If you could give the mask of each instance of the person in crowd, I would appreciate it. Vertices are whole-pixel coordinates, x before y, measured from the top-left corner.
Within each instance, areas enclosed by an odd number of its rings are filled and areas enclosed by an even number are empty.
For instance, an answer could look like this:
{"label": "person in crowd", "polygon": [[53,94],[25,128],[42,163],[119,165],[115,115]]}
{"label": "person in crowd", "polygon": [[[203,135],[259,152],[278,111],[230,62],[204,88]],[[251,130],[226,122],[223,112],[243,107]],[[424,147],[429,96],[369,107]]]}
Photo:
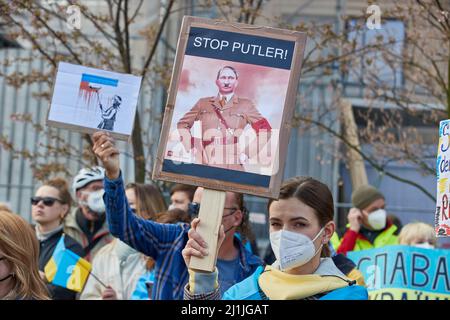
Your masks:
{"label": "person in crowd", "polygon": [[163,196],[160,190],[157,186],[150,184],[128,183],[125,188],[126,197],[132,211],[138,214],[138,216],[148,220],[155,220],[156,215],[167,210],[167,206]]}
{"label": "person in crowd", "polygon": [[[114,140],[108,132],[96,132],[93,136],[94,144],[93,151],[102,163],[106,170],[105,185],[105,200],[107,216],[111,232],[127,244],[155,260],[155,281],[151,299],[182,299],[184,286],[188,279],[188,273],[181,253],[188,240],[189,224],[160,224],[150,220],[139,219],[133,215],[125,196],[119,161],[119,152],[115,145]],[[225,205],[222,221],[226,228],[226,236],[223,244],[218,253],[218,267],[221,272],[220,281],[224,289],[252,274],[257,267],[262,264],[262,260],[244,248],[241,240],[234,236],[237,227],[241,225],[243,217],[243,198],[242,194],[226,192]],[[193,201],[197,203],[201,203],[202,191],[199,187],[195,193]]]}
{"label": "person in crowd", "polygon": [[[69,191],[67,182],[61,178],[55,178],[46,182],[38,188],[35,194],[31,199],[31,204],[32,208],[31,213],[32,217],[36,224],[35,229],[37,238],[39,241],[39,268],[42,279],[46,281],[44,269],[51,257],[63,233],[63,222],[71,207],[72,199]],[[47,283],[47,288],[53,300],[76,300],[76,292],[70,290],[62,287]],[[64,238],[65,247],[69,249],[80,256],[84,256],[84,252],[80,244],[67,234]]]}
{"label": "person in crowd", "polygon": [[398,244],[398,237],[394,234],[398,228],[387,218],[385,207],[385,199],[382,193],[374,187],[369,185],[363,185],[352,192],[352,203],[354,207],[350,209],[348,216],[349,224],[341,240],[334,234],[332,241],[334,247],[338,253],[346,254],[349,251],[356,251],[382,247],[389,245],[393,245]]}
{"label": "person in crowd", "polygon": [[[251,253],[259,256],[258,251],[257,243],[256,242],[256,238],[252,230],[251,225],[249,219],[249,213],[247,209],[244,205],[244,200],[243,195],[239,195],[238,202],[242,212],[242,221],[240,225],[236,229],[234,236],[244,244],[244,248],[248,250]],[[200,207],[200,202],[192,201],[189,205],[188,212],[191,219],[193,219],[198,216]]]}
{"label": "person in crowd", "polygon": [[112,237],[109,231],[105,214],[105,206],[103,200],[104,187],[103,189],[104,168],[99,167],[85,168],[80,170],[73,180],[72,191],[76,198],[78,206],[71,211],[67,216],[64,223],[64,232],[76,240],[82,246],[85,253],[84,259],[91,261],[97,252],[105,245],[112,241]]}
{"label": "person in crowd", "polygon": [[[152,292],[155,280],[154,267],[154,260],[149,257],[150,264],[147,265],[147,271],[139,278],[137,282],[136,287],[131,297],[132,300],[150,300],[152,296]],[[190,223],[191,219],[187,212],[182,209],[174,208],[163,212],[161,212],[156,215],[155,221],[159,223],[170,224],[179,224]]]}
{"label": "person in crowd", "polygon": [[196,188],[197,187],[193,186],[182,184],[176,184],[171,188],[170,193],[170,197],[171,203],[169,207],[169,209],[178,208],[187,212],[188,212],[189,205],[193,200],[193,198]]}
{"label": "person in crowd", "polygon": [[[270,200],[268,206],[270,226],[269,238],[277,260],[271,265],[261,266],[249,277],[233,286],[222,296],[220,292],[220,284],[217,280],[220,269],[213,272],[199,272],[189,269],[189,282],[185,288],[185,299],[216,299],[220,298],[238,300],[318,300],[343,299],[368,300],[368,294],[365,287],[356,285],[356,281],[348,278],[339,270],[330,257],[328,243],[335,230],[335,224],[333,220],[334,208],[332,194],[326,185],[310,177],[296,177],[284,182],[281,188],[279,200]],[[196,230],[201,220],[197,218],[191,222],[191,230],[186,247],[183,251],[183,257],[187,266],[192,256],[203,257],[208,254],[202,238]],[[223,224],[220,229],[219,247],[225,236]]]}
{"label": "person in crowd", "polygon": [[[93,265],[92,272],[108,286],[106,289],[98,280],[93,277],[89,278],[81,295],[80,299],[85,300],[130,300],[134,291],[139,277],[149,269],[152,269],[154,263],[152,259],[147,257],[118,239],[114,239],[112,242],[106,245],[98,252],[93,261]],[[130,209],[139,217],[146,220],[150,219],[154,220],[157,214],[166,210],[166,205],[163,197],[158,187],[149,184],[129,183],[126,188],[126,196],[130,205]]]}
{"label": "person in crowd", "polygon": [[403,227],[398,239],[400,245],[407,245],[419,247],[424,248],[429,248],[431,249],[436,248],[437,240],[436,234],[434,229],[431,225],[421,222],[414,222],[408,224]]}
{"label": "person in crowd", "polygon": [[46,286],[39,273],[39,267],[38,263],[39,257],[39,244],[35,232],[29,224],[20,216],[8,211],[0,211],[0,300],[49,300],[49,295]]}

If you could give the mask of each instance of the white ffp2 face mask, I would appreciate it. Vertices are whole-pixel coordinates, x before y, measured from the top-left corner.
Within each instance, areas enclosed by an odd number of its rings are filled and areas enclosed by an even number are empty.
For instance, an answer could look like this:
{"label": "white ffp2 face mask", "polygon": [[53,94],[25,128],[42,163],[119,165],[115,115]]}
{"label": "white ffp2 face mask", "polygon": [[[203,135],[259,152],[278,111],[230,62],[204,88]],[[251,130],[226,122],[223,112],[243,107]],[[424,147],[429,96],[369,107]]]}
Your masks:
{"label": "white ffp2 face mask", "polygon": [[383,209],[379,209],[372,212],[368,215],[368,224],[375,230],[380,230],[386,227],[386,211]]}
{"label": "white ffp2 face mask", "polygon": [[103,200],[103,196],[105,192],[104,189],[100,189],[100,190],[92,192],[90,192],[88,197],[86,203],[90,210],[91,210],[96,213],[100,214],[104,214],[106,210],[104,201]]}
{"label": "white ffp2 face mask", "polygon": [[302,266],[311,260],[320,250],[322,246],[316,251],[314,244],[314,241],[317,239],[324,229],[323,227],[312,241],[308,236],[300,233],[283,230],[276,231],[270,233],[270,240],[271,246],[281,270],[283,271]]}

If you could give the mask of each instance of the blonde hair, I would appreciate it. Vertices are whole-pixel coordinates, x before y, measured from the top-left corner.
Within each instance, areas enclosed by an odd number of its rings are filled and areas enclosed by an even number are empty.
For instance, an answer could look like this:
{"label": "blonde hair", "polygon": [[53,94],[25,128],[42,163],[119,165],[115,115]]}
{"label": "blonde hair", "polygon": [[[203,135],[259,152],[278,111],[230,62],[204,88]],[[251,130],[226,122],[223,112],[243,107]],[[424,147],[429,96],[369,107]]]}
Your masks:
{"label": "blonde hair", "polygon": [[0,211],[3,211],[12,212],[9,206],[5,203],[0,202]]}
{"label": "blonde hair", "polygon": [[399,244],[410,245],[416,243],[415,241],[421,241],[422,239],[428,241],[435,246],[437,241],[434,228],[430,225],[420,222],[414,222],[408,224],[403,227],[399,235]]}
{"label": "blonde hair", "polygon": [[13,288],[3,299],[31,299],[48,300],[49,296],[46,286],[40,276],[38,263],[39,251],[39,243],[32,228],[23,218],[16,214],[6,211],[0,211],[0,249],[7,261],[11,263],[14,283]]}

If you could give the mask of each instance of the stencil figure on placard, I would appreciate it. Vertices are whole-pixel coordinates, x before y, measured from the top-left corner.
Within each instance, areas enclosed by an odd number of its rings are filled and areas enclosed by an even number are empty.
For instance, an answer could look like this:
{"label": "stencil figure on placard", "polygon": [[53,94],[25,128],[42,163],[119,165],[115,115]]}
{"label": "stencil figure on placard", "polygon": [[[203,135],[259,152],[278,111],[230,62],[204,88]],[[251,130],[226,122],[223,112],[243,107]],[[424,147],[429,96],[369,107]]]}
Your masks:
{"label": "stencil figure on placard", "polygon": [[97,94],[98,102],[101,113],[102,120],[98,126],[97,128],[100,129],[110,130],[114,130],[114,124],[116,120],[116,116],[122,102],[122,98],[118,95],[114,95],[113,99],[112,104],[111,106],[105,109],[100,101],[99,97],[98,96],[98,92],[96,92]]}

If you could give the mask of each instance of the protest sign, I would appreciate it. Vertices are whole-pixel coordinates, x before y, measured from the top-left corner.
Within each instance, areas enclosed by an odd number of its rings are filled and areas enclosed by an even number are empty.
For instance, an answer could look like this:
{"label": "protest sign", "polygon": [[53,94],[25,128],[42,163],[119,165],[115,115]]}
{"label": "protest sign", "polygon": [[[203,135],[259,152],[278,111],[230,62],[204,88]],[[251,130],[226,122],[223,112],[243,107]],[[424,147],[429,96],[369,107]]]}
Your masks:
{"label": "protest sign", "polygon": [[450,236],[450,208],[449,204],[450,192],[450,148],[450,120],[445,120],[440,122],[438,151],[436,173],[437,171],[437,193],[436,202],[435,223],[436,235],[439,237],[443,237]]}
{"label": "protest sign", "polygon": [[109,131],[116,139],[127,140],[131,135],[133,128],[141,81],[141,77],[91,68],[83,66],[60,62],[58,67],[51,104],[47,116],[47,125],[87,133],[103,130]]}
{"label": "protest sign", "polygon": [[163,124],[153,178],[163,180],[201,186],[212,189],[245,193],[274,198],[278,197],[288,145],[291,119],[293,115],[306,39],[305,33],[288,30],[226,22],[193,17],[184,17],[182,25]]}
{"label": "protest sign", "polygon": [[153,179],[163,180],[205,187],[200,206],[198,232],[208,244],[210,254],[202,259],[192,256],[189,268],[208,271],[214,270],[217,254],[217,240],[222,219],[226,191],[245,193],[274,198],[278,197],[281,183],[295,103],[307,34],[300,32],[193,17],[184,17],[180,33],[158,151],[153,172]]}
{"label": "protest sign", "polygon": [[427,249],[410,246],[401,246],[397,245],[368,250],[347,252],[347,256],[356,264],[356,268],[362,272],[369,292],[370,300],[446,300],[450,299],[450,271],[449,266],[450,251],[445,249]]}

